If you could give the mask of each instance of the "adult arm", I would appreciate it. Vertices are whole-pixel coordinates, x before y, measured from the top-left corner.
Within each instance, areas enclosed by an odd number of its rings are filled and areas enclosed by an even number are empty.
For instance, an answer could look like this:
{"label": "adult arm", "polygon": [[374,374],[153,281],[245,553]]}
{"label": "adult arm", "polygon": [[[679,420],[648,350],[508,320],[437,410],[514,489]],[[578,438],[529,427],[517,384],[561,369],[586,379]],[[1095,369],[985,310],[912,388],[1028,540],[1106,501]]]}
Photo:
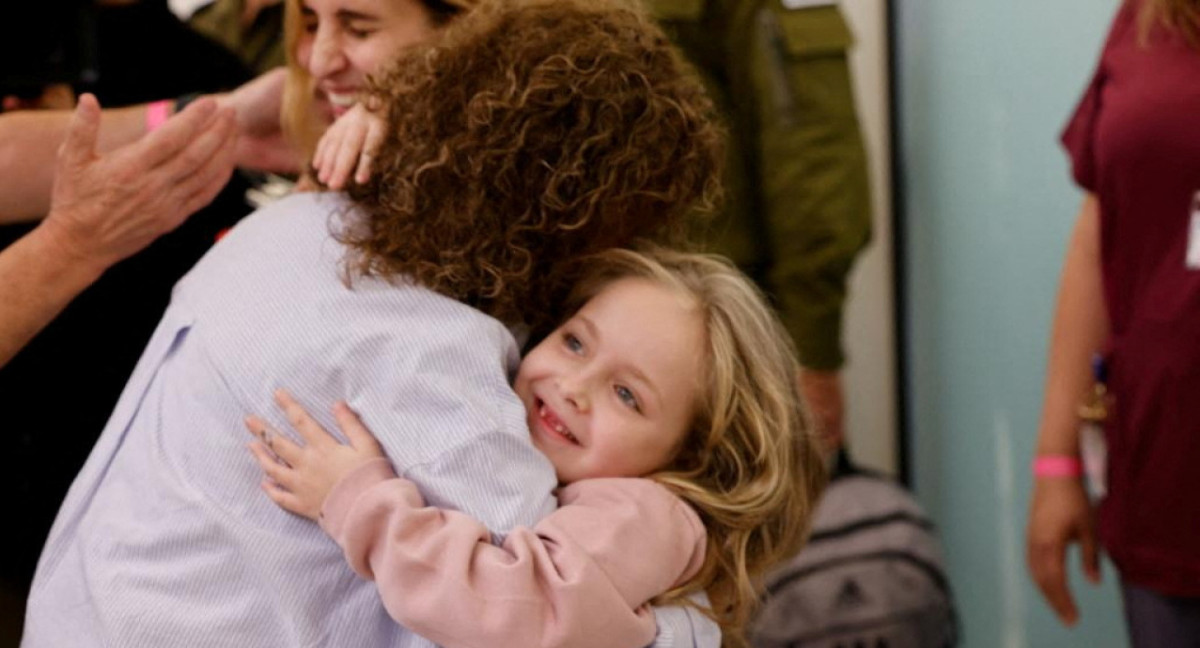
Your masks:
{"label": "adult arm", "polygon": [[[56,153],[66,139],[72,122],[72,111],[59,110],[31,111],[0,113],[0,224],[35,220],[44,217],[50,209],[50,198],[56,172]],[[285,73],[281,68],[264,74],[229,93],[212,95],[221,107],[231,108],[235,112],[238,135],[235,153],[237,166],[270,171],[296,171],[300,166],[298,156],[283,140],[279,123],[280,104]],[[101,110],[94,151],[103,154],[132,143],[147,134],[147,112],[151,104]]]}
{"label": "adult arm", "polygon": [[[1099,236],[1099,202],[1090,193],[1083,202],[1068,247],[1056,307],[1050,345],[1043,409],[1036,451],[1037,455],[1078,455],[1079,449],[1077,408],[1091,388],[1090,357],[1099,350],[1109,334],[1109,323],[1103,296]],[[1094,583],[1100,579],[1097,542],[1090,509],[1082,483],[1078,478],[1049,477],[1035,479],[1027,532],[1027,564],[1036,584],[1060,620],[1069,625],[1076,623],[1078,612],[1067,583],[1065,562],[1067,545],[1080,543],[1084,572]]]}
{"label": "adult arm", "polygon": [[226,182],[233,167],[231,148],[235,133],[232,111],[218,109],[213,101],[201,101],[145,139],[103,154],[97,153],[101,119],[99,106],[92,95],[84,95],[62,136],[63,142],[57,164],[49,215],[38,227],[0,253],[0,304],[0,367],[4,364],[79,293],[115,263],[141,249],[163,233],[174,228],[195,210],[209,202]]}
{"label": "adult arm", "polygon": [[842,317],[847,291],[847,278],[857,256],[869,239],[871,229],[870,196],[866,156],[859,127],[847,54],[853,40],[837,6],[795,9],[763,5],[755,21],[750,54],[758,115],[761,168],[758,180],[764,200],[766,238],[772,262],[769,280],[776,297],[782,321],[794,340],[804,370],[800,387],[816,419],[823,440],[831,449],[842,444],[844,402],[840,372],[844,359],[842,344]]}
{"label": "adult arm", "polygon": [[414,483],[396,477],[386,459],[376,459],[347,476],[333,489],[322,508],[322,527],[341,545],[351,566],[363,577],[375,581],[386,609],[399,623],[448,648],[459,646],[626,646],[637,648],[652,642],[656,633],[655,617],[644,604],[695,574],[703,558],[705,533],[697,516],[680,500],[652,481],[637,479],[586,480],[567,487],[560,493],[560,508],[532,528],[515,528],[499,547],[490,543],[490,533],[481,523],[455,511],[427,507]]}

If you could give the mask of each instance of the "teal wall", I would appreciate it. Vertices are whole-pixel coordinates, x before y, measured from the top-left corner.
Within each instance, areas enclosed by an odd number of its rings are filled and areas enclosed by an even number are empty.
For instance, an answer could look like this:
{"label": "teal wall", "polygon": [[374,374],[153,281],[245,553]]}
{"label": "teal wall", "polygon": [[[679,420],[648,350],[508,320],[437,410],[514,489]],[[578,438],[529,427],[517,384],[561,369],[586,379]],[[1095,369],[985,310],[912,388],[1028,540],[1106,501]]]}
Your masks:
{"label": "teal wall", "polygon": [[[1072,583],[1082,606],[1082,621],[1075,629],[1062,629],[1043,603],[1024,568],[1024,528],[1030,490],[1029,466],[1039,414],[1048,331],[1061,261],[1080,196],[1070,181],[1067,161],[1057,143],[1058,132],[1088,80],[1117,0],[897,0],[892,3],[896,31],[898,122],[904,250],[902,271],[907,293],[906,380],[909,396],[910,463],[915,489],[942,529],[950,575],[961,610],[965,647],[1126,646],[1118,596],[1110,564],[1098,590],[1076,576]],[[1077,556],[1072,556],[1071,570],[1078,576]]]}

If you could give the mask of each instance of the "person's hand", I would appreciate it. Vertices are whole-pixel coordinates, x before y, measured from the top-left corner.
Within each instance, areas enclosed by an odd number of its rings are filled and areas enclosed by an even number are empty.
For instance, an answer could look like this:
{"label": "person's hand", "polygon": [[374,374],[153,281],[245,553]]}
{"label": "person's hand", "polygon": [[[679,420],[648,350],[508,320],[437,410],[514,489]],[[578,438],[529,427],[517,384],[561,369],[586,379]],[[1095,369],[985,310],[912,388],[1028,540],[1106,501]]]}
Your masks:
{"label": "person's hand", "polygon": [[219,110],[212,100],[199,100],[152,132],[130,144],[101,155],[95,151],[100,123],[100,107],[93,95],[82,95],[59,151],[49,213],[40,226],[66,257],[101,270],[145,247],[162,234],[173,229],[195,211],[208,204],[228,181],[234,167],[232,151],[236,135],[233,111]]}
{"label": "person's hand", "polygon": [[1092,583],[1100,583],[1099,553],[1091,510],[1081,481],[1071,478],[1042,478],[1035,481],[1027,532],[1027,565],[1036,584],[1055,613],[1064,624],[1072,625],[1078,620],[1078,611],[1067,583],[1066,566],[1066,551],[1069,544],[1076,542],[1080,545],[1083,571]]}
{"label": "person's hand", "polygon": [[824,451],[831,454],[841,447],[844,441],[844,399],[840,371],[818,371],[805,368],[801,370],[799,378],[801,394],[805,401],[817,427],[817,436]]}
{"label": "person's hand", "polygon": [[312,164],[320,181],[332,190],[343,189],[352,174],[356,183],[365,183],[370,177],[371,163],[383,140],[386,124],[384,119],[370,110],[361,101],[336,120],[323,135],[315,151]]}
{"label": "person's hand", "polygon": [[216,96],[220,106],[234,108],[237,118],[238,140],[236,158],[239,167],[278,173],[298,173],[303,165],[300,155],[284,138],[281,123],[282,96],[286,77],[286,69],[281,67],[262,74],[229,93]]}
{"label": "person's hand", "polygon": [[276,401],[283,410],[289,422],[304,441],[303,446],[272,432],[263,420],[255,416],[246,417],[245,425],[259,439],[250,444],[251,451],[268,478],[262,484],[264,491],[282,509],[318,521],[323,501],[340,480],[360,466],[385,455],[378,443],[354,412],[342,401],[334,405],[333,412],[339,428],[349,441],[349,445],[342,444],[327,432],[285,391],[279,389],[275,394]]}

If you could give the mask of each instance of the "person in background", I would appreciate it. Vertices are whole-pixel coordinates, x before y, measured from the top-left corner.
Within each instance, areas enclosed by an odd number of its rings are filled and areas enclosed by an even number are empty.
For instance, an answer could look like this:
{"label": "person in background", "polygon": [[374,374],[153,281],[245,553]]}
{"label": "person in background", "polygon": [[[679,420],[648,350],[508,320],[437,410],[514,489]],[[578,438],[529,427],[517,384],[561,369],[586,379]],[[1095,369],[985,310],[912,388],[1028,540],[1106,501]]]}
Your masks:
{"label": "person in background", "polygon": [[260,74],[287,63],[284,45],[284,0],[201,0],[200,6],[182,8],[175,13],[196,31],[220,43],[235,54],[248,66]]}
{"label": "person in background", "polygon": [[[1074,179],[1086,192],[1068,245],[1051,333],[1044,403],[1033,466],[1034,484],[1028,521],[1027,562],[1034,581],[1061,622],[1073,625],[1080,616],[1067,584],[1066,547],[1079,544],[1084,572],[1093,583],[1100,580],[1100,547],[1112,558],[1118,572],[1131,641],[1135,648],[1178,648],[1200,646],[1200,469],[1200,225],[1200,91],[1200,3],[1195,0],[1125,0],[1120,6],[1091,82],[1061,137],[1071,159]],[[1100,501],[1097,527],[1081,477],[1079,408],[1094,392],[1091,359],[1097,352],[1104,357],[1106,385],[1107,495]]]}
{"label": "person in background", "polygon": [[643,0],[690,62],[699,69],[731,132],[726,179],[727,198],[721,214],[706,235],[709,249],[730,257],[772,297],[800,355],[802,389],[829,452],[843,445],[846,406],[840,372],[845,360],[841,334],[847,277],[858,254],[869,240],[871,229],[870,191],[866,157],[857,119],[847,53],[853,38],[834,0],[791,2],[783,0]]}

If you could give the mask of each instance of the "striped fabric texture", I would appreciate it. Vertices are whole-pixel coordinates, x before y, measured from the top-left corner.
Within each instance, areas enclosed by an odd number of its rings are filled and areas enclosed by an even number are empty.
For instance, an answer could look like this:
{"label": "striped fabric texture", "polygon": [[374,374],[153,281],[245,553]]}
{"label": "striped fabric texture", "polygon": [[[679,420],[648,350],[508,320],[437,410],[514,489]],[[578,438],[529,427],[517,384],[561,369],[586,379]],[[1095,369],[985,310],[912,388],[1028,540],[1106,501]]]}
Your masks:
{"label": "striped fabric texture", "polygon": [[[329,407],[344,398],[380,440],[399,474],[415,481],[429,504],[461,510],[481,520],[497,537],[516,526],[530,526],[554,508],[554,468],[530,445],[523,407],[508,385],[519,361],[517,342],[502,324],[465,305],[415,286],[347,276],[344,265],[345,248],[330,234],[356,217],[347,201],[335,194],[296,194],[254,213],[220,241],[175,288],[173,299],[91,455],[64,502],[41,557],[29,600],[23,647],[202,647],[433,646],[389,619],[372,584],[354,575],[336,544],[313,523],[280,510],[260,490],[261,473],[248,452],[243,417],[254,412],[271,422],[281,434],[293,435],[270,398],[275,388],[287,388],[328,430],[336,430]],[[658,609],[659,647],[719,647],[715,625],[691,609]]]}

